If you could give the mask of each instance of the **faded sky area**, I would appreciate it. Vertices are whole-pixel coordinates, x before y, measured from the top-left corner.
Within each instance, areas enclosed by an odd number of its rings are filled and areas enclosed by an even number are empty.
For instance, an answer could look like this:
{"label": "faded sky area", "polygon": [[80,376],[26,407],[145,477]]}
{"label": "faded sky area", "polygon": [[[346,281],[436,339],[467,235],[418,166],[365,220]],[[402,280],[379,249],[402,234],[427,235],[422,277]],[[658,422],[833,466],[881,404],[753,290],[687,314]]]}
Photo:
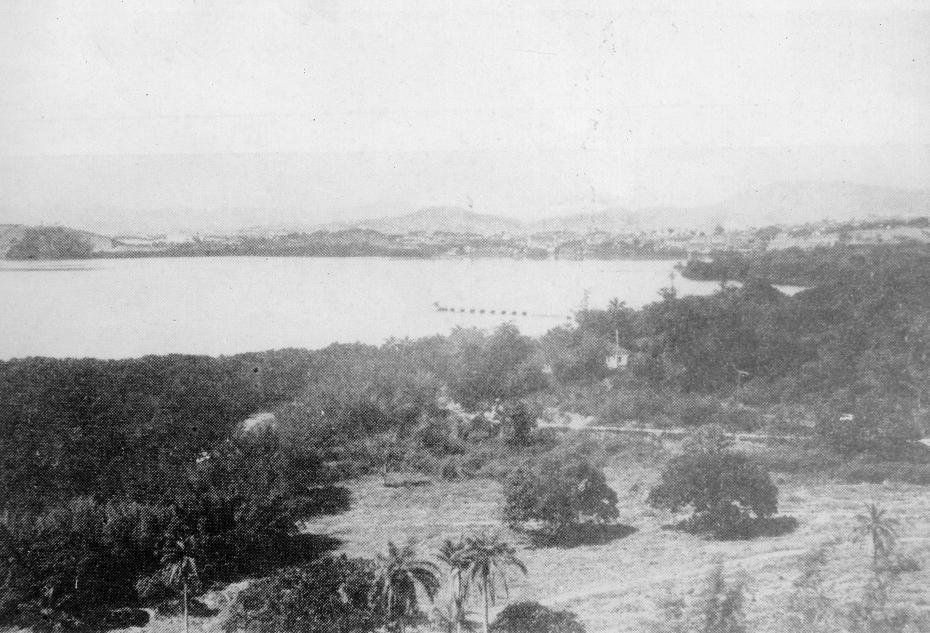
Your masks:
{"label": "faded sky area", "polygon": [[341,2],[317,0],[206,0],[94,1],[4,0],[0,16],[0,221],[49,222],[86,226],[227,227],[266,223],[312,223],[397,213],[426,204],[454,204],[527,219],[557,213],[592,211],[605,204],[689,206],[710,203],[743,189],[781,180],[841,180],[908,188],[926,187],[930,177],[930,9],[923,1],[651,2],[538,1],[514,2]]}

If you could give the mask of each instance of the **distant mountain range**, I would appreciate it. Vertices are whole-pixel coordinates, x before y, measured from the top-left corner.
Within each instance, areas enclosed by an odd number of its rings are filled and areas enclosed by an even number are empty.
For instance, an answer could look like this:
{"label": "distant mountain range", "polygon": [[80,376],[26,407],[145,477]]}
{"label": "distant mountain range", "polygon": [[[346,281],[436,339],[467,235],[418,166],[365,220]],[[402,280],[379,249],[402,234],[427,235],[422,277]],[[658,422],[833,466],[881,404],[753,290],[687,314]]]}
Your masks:
{"label": "distant mountain range", "polygon": [[411,233],[416,231],[437,232],[471,233],[485,235],[521,232],[525,231],[525,225],[516,219],[499,216],[476,213],[462,208],[445,206],[435,206],[421,209],[409,214],[393,217],[365,220],[350,224],[351,228],[375,230],[385,234],[396,234]]}
{"label": "distant mountain range", "polygon": [[[372,230],[385,234],[434,233],[444,232],[467,233],[483,236],[502,234],[514,235],[555,232],[586,234],[594,232],[623,233],[680,228],[708,230],[721,224],[726,230],[779,224],[794,225],[830,220],[839,221],[930,216],[930,189],[906,190],[842,182],[783,182],[741,192],[716,204],[691,207],[658,207],[630,209],[611,201],[569,200],[539,212],[545,217],[529,222],[501,215],[484,214],[453,206],[429,206],[410,213],[353,221],[318,224],[295,222],[271,222],[226,232],[230,234],[258,237],[293,232]],[[0,232],[0,247],[18,234],[13,225],[6,225],[6,230]],[[122,231],[128,234],[145,234],[141,226],[136,230]],[[204,234],[204,230],[182,230],[174,231]],[[580,208],[595,209],[585,213],[571,213]],[[208,233],[223,234],[222,230],[215,228]]]}
{"label": "distant mountain range", "polygon": [[710,207],[696,210],[707,217],[738,226],[777,224],[800,224],[827,219],[843,221],[874,218],[897,217],[906,218],[930,215],[930,189],[908,190],[840,182],[784,182],[742,192]]}
{"label": "distant mountain range", "polygon": [[[521,234],[560,231],[585,234],[596,231],[619,233],[664,229],[672,227],[710,229],[720,224],[729,229],[778,224],[801,224],[825,220],[844,221],[876,218],[930,216],[930,190],[906,190],[841,182],[784,182],[742,192],[716,204],[697,207],[656,207],[634,210],[615,205],[608,205],[596,212],[556,216],[528,222],[501,216],[475,213],[460,207],[428,207],[408,214],[314,227],[318,229],[333,230],[353,228],[377,230],[382,233],[449,232],[489,235],[504,233]],[[569,208],[569,204],[561,204],[560,209]]]}

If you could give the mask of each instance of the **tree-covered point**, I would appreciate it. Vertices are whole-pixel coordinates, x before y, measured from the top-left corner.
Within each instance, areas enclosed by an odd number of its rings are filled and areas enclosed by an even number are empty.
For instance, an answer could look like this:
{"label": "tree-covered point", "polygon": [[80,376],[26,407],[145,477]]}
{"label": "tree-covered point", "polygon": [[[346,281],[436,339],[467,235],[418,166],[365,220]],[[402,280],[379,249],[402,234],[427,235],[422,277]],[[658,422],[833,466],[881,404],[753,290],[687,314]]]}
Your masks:
{"label": "tree-covered point", "polygon": [[930,272],[930,245],[916,244],[858,245],[840,244],[809,249],[792,248],[754,253],[727,251],[712,252],[708,258],[695,258],[688,260],[682,270],[684,276],[691,279],[722,281],[744,281],[752,279],[759,279],[774,283],[810,286],[833,282],[840,279],[853,279],[867,277],[879,270],[889,270],[919,272],[923,274]]}
{"label": "tree-covered point", "polygon": [[93,248],[89,241],[76,231],[59,227],[26,227],[21,238],[12,243],[6,254],[7,259],[21,260],[30,259],[79,259],[92,257]]}

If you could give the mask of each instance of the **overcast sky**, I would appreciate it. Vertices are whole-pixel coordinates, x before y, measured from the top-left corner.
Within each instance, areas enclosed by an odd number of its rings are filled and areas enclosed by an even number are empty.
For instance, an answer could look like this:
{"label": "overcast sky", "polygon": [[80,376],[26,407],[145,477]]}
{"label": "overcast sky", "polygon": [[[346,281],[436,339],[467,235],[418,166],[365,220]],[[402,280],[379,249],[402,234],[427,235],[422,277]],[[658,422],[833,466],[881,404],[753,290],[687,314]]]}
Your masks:
{"label": "overcast sky", "polygon": [[114,1],[3,0],[0,6],[0,211],[4,220],[106,227],[146,222],[160,226],[236,226],[261,223],[316,222],[389,214],[427,204],[453,204],[525,218],[619,203],[634,206],[707,204],[743,189],[781,180],[842,180],[909,188],[926,187],[930,177],[930,7],[924,0],[731,2],[507,1],[164,0]]}

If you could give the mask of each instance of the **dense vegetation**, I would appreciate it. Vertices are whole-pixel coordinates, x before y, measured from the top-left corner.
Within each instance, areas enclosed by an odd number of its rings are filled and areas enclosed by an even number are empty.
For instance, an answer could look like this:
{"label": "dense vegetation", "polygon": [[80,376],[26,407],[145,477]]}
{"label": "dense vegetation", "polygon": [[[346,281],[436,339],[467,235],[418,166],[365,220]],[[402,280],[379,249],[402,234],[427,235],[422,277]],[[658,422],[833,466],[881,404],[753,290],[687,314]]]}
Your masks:
{"label": "dense vegetation", "polygon": [[[930,349],[930,269],[918,259],[907,265],[874,265],[847,277],[835,276],[828,282],[790,297],[756,280],[706,297],[678,297],[669,290],[663,299],[636,312],[616,303],[605,310],[589,310],[578,315],[578,327],[556,329],[542,338],[541,349],[561,382],[610,377],[613,387],[600,393],[601,404],[590,411],[608,420],[641,420],[656,425],[695,425],[716,422],[734,430],[772,429],[802,434],[812,426],[837,450],[846,454],[869,453],[885,459],[906,457],[924,429],[930,399],[928,353]],[[615,335],[632,354],[627,372],[611,373],[602,363]]]}
{"label": "dense vegetation", "polygon": [[[924,259],[876,259],[793,296],[784,295],[762,281],[750,281],[706,297],[679,297],[671,289],[640,311],[618,304],[578,312],[575,323],[533,340],[507,324],[490,333],[458,328],[449,335],[379,345],[336,345],[314,352],[290,350],[216,358],[170,356],[118,361],[31,358],[0,363],[0,559],[7,565],[0,579],[0,625],[94,629],[111,624],[117,607],[182,603],[212,585],[255,574],[270,576],[258,586],[276,594],[287,590],[314,607],[292,626],[309,631],[331,616],[332,627],[405,626],[423,614],[420,603],[373,602],[384,566],[413,573],[416,561],[403,547],[372,563],[320,557],[320,541],[296,534],[299,519],[345,509],[350,501],[338,481],[362,473],[404,474],[414,471],[447,478],[490,476],[506,483],[510,521],[541,524],[550,535],[565,535],[567,526],[612,524],[618,516],[616,493],[608,487],[599,462],[609,451],[631,449],[570,437],[561,439],[534,426],[547,403],[598,416],[601,422],[698,427],[713,423],[726,429],[807,435],[816,446],[818,463],[832,455],[863,456],[923,478],[927,461],[911,442],[924,432],[930,397],[930,280]],[[672,460],[652,498],[657,506],[693,509],[692,528],[722,536],[747,536],[744,526],[775,513],[778,496],[763,466],[713,445]],[[507,546],[488,540],[480,547],[470,543],[468,564],[452,574],[471,574],[488,604],[495,599],[490,567],[475,566],[479,556],[513,556]],[[256,632],[281,627],[282,621],[257,590],[245,593],[237,612],[241,625]],[[273,421],[246,432],[240,422],[262,409],[275,412]],[[322,593],[322,574],[331,574],[352,591],[336,596]],[[604,362],[617,342],[627,351],[629,365],[613,370]],[[466,561],[451,548],[449,560]]]}
{"label": "dense vegetation", "polygon": [[[174,356],[122,361],[23,359],[0,364],[2,452],[0,559],[6,562],[0,592],[0,624],[28,625],[38,629],[65,627],[85,629],[106,626],[114,608],[175,599],[195,584],[204,586],[258,573],[313,553],[313,540],[297,536],[296,519],[347,507],[346,492],[332,487],[321,460],[269,433],[236,433],[239,422],[252,411],[295,394],[293,378],[304,373],[308,360],[305,352],[285,352],[216,359]],[[177,558],[188,561],[184,574],[168,573]]]}
{"label": "dense vegetation", "polygon": [[0,458],[0,502],[6,508],[37,508],[83,495],[102,500],[125,498],[137,500],[157,499],[172,494],[184,484],[184,468],[231,437],[237,425],[252,412],[295,395],[305,382],[303,377],[309,365],[309,354],[299,350],[214,358],[175,355],[120,361],[31,358],[0,363],[0,440],[4,449]]}

